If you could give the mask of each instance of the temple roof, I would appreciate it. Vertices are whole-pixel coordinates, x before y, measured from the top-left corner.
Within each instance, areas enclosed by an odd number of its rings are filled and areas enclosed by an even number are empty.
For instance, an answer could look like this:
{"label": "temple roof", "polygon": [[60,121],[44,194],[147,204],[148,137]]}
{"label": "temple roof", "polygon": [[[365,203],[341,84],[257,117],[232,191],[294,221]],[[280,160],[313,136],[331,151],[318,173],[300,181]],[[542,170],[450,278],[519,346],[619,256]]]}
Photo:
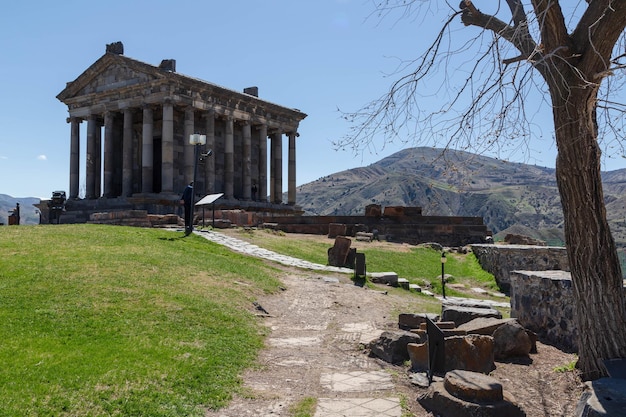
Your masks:
{"label": "temple roof", "polygon": [[224,115],[254,122],[263,122],[289,129],[296,130],[299,122],[308,116],[299,110],[289,108],[261,99],[254,95],[256,88],[246,89],[246,92],[235,91],[209,82],[175,72],[175,60],[165,60],[158,66],[151,65],[109,50],[107,45],[107,52],[74,80],[66,84],[66,88],[57,95],[57,99],[67,105],[70,116],[85,117],[94,113],[153,104],[161,104],[168,101],[180,105],[189,106],[201,110],[213,110],[219,115]]}

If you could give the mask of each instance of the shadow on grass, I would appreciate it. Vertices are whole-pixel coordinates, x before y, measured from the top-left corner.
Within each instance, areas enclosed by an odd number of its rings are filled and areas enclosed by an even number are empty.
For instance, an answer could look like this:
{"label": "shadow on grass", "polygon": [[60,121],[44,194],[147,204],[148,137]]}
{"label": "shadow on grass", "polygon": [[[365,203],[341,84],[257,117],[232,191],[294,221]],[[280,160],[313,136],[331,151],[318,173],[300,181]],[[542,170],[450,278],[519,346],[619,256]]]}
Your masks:
{"label": "shadow on grass", "polygon": [[161,237],[157,238],[160,240],[169,241],[174,241],[186,238],[188,235],[184,233],[182,235],[174,237]]}

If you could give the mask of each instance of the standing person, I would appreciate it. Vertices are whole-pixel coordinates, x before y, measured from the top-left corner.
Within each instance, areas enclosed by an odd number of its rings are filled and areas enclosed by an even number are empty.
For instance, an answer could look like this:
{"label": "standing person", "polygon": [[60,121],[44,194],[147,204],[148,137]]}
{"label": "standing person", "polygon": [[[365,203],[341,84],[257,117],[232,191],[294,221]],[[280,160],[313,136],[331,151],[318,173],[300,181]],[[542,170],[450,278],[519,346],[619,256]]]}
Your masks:
{"label": "standing person", "polygon": [[187,185],[181,197],[181,199],[184,205],[185,232],[185,235],[189,235],[193,230],[193,195],[194,191],[193,186],[193,181],[188,185]]}

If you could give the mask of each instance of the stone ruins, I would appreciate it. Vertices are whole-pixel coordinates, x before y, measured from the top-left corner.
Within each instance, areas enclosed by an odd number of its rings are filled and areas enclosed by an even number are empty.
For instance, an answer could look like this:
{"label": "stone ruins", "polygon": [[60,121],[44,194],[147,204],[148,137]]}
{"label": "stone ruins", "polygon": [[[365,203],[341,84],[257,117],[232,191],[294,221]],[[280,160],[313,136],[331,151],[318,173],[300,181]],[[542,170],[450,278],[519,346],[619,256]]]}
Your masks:
{"label": "stone ruins", "polygon": [[[63,222],[84,222],[92,212],[137,209],[153,214],[173,213],[184,187],[193,180],[195,163],[198,169],[195,188],[197,196],[224,192],[221,205],[234,208],[249,208],[261,212],[292,212],[296,201],[296,141],[299,124],[307,115],[299,110],[281,106],[258,98],[258,87],[250,87],[238,92],[176,72],[176,60],[164,59],[157,67],[125,56],[122,42],[107,45],[105,54],[66,86],[56,97],[68,107],[70,130],[70,163],[69,190]],[[206,144],[201,151],[212,150],[213,156],[195,161],[194,146],[189,143],[189,136],[196,133],[206,135]],[[288,138],[288,202],[283,203],[283,135]],[[87,122],[85,148],[81,150],[80,123]],[[82,168],[85,179],[84,198],[79,198],[79,179]]]}

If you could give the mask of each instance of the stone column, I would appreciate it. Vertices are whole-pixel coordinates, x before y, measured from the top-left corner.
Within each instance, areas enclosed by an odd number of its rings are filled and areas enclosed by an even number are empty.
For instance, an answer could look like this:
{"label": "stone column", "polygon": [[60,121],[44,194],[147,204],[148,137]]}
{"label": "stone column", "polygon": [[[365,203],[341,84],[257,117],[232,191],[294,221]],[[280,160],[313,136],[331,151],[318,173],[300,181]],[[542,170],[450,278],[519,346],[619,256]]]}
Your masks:
{"label": "stone column", "polygon": [[[205,119],[206,137],[206,150],[213,150],[215,153],[215,115],[214,110],[210,110],[205,113],[206,121]],[[205,169],[206,191],[209,195],[215,193],[215,155],[205,158]]]}
{"label": "stone column", "polygon": [[224,177],[225,199],[234,199],[234,123],[232,117],[227,117],[225,125],[225,153],[224,158],[225,170]]}
{"label": "stone column", "polygon": [[163,105],[162,138],[162,186],[161,193],[174,193],[174,113],[173,105],[166,101]]}
{"label": "stone column", "polygon": [[[194,109],[189,107],[185,111],[183,146],[184,156],[184,179],[186,185],[193,181],[194,167],[194,145],[189,144],[189,138],[194,133]],[[194,188],[194,192],[196,192],[198,188]]]}
{"label": "stone column", "polygon": [[102,195],[102,156],[102,128],[101,122],[102,121],[98,120],[95,132],[95,181],[95,197],[98,198]]}
{"label": "stone column", "polygon": [[81,120],[77,118],[70,118],[71,128],[70,162],[70,175],[69,198],[77,199],[79,195],[79,184],[80,162],[80,126]]}
{"label": "stone column", "polygon": [[263,124],[259,128],[259,135],[260,139],[259,148],[259,176],[258,193],[258,197],[259,201],[263,202],[267,202],[267,126]]}
{"label": "stone column", "polygon": [[146,105],[143,109],[142,145],[142,193],[153,193],[153,162],[154,158],[153,151],[154,153],[153,144],[153,112],[151,108]]}
{"label": "stone column", "polygon": [[128,197],[132,195],[133,187],[133,168],[132,135],[133,118],[131,109],[123,109],[123,134],[122,159],[123,163],[122,176],[122,197]]}
{"label": "stone column", "polygon": [[243,141],[243,199],[247,201],[251,200],[251,192],[252,188],[251,175],[251,126],[249,122],[244,122],[242,127]]}
{"label": "stone column", "polygon": [[273,176],[273,180],[271,185],[273,192],[273,197],[271,198],[271,202],[277,204],[282,203],[282,132],[277,132],[272,135],[272,161],[273,165],[271,169]]}
{"label": "stone column", "polygon": [[85,199],[94,199],[96,190],[95,191],[96,176],[95,178],[96,160],[96,131],[98,126],[96,116],[92,114],[88,119],[86,148],[86,170],[85,174],[86,178],[86,188]]}
{"label": "stone column", "polygon": [[104,130],[105,134],[104,143],[104,196],[108,198],[112,198],[116,196],[113,189],[114,171],[114,161],[113,157],[114,151],[114,146],[113,142],[114,134],[113,127],[114,118],[112,112],[106,112],[104,120]]}
{"label": "stone column", "polygon": [[297,134],[294,132],[290,132],[288,135],[289,140],[288,157],[288,205],[296,205],[296,140]]}

